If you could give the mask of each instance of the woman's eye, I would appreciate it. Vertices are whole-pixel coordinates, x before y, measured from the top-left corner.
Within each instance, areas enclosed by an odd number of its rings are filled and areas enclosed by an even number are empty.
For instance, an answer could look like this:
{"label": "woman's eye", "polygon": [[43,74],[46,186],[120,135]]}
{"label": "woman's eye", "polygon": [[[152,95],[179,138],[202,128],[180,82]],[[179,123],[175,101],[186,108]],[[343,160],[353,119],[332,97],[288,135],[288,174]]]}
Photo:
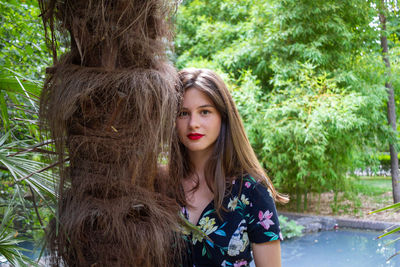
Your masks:
{"label": "woman's eye", "polygon": [[179,112],[178,117],[184,117],[188,115],[188,112],[184,111],[180,111],[182,112]]}
{"label": "woman's eye", "polygon": [[201,113],[202,115],[206,115],[210,113],[210,111],[208,110],[202,110]]}

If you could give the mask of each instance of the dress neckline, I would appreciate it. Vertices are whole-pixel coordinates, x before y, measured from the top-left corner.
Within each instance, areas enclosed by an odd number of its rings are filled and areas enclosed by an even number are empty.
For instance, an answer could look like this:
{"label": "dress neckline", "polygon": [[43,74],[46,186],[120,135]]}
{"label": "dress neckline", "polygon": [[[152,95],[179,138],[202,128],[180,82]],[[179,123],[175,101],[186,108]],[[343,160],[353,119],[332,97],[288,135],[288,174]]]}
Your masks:
{"label": "dress neckline", "polygon": [[[212,199],[204,208],[201,213],[199,217],[197,222],[192,224],[199,226],[199,224],[200,220],[204,217],[207,212],[212,209],[213,204],[214,200]],[[184,211],[184,215],[186,219],[190,221],[189,217],[189,213],[186,207],[186,206],[183,207]]]}

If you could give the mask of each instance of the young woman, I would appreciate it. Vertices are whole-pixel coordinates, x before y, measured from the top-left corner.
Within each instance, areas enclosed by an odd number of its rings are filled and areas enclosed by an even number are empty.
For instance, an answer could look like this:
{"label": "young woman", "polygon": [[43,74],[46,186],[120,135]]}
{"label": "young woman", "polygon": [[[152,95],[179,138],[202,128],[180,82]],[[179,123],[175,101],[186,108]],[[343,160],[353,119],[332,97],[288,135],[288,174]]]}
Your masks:
{"label": "young woman", "polygon": [[253,258],[256,266],[281,266],[280,240],[282,239],[274,200],[284,203],[289,200],[277,192],[260,165],[246,135],[242,122],[228,89],[221,78],[211,70],[203,69],[184,69],[179,74],[182,87],[183,99],[176,123],[179,146],[171,154],[170,171],[182,180],[182,191],[178,200],[182,203],[184,216],[203,231],[205,236],[197,232],[187,233],[188,241],[191,245],[190,254],[196,267],[207,266],[249,266]]}

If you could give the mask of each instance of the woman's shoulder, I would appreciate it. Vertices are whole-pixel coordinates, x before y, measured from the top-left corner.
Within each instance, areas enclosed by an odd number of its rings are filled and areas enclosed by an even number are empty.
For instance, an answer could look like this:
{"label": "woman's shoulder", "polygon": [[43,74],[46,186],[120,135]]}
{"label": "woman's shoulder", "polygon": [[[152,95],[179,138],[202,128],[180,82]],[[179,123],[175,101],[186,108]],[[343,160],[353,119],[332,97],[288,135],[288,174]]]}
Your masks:
{"label": "woman's shoulder", "polygon": [[279,226],[279,220],[274,201],[270,191],[264,182],[255,178],[250,175],[245,175],[236,179],[231,192],[237,197],[231,199],[228,205],[228,209],[234,207],[238,211],[245,216],[247,223],[249,237],[251,242],[257,243],[261,243],[269,241],[276,240],[281,238]]}
{"label": "woman's shoulder", "polygon": [[244,189],[254,189],[255,187],[259,187],[259,186],[267,188],[265,184],[261,179],[257,179],[250,175],[250,174],[247,174],[240,176],[233,180],[232,183],[233,187]]}
{"label": "woman's shoulder", "polygon": [[233,195],[245,195],[245,196],[255,200],[261,198],[265,200],[273,201],[273,199],[271,191],[268,187],[265,182],[260,179],[255,178],[248,174],[241,176],[232,181],[232,189],[231,191]]}

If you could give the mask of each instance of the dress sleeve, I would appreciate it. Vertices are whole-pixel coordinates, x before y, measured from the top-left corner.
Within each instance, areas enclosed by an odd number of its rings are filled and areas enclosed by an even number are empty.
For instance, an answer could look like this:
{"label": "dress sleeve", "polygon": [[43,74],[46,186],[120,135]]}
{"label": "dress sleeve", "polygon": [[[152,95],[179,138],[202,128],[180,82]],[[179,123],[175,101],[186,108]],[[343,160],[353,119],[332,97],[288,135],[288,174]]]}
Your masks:
{"label": "dress sleeve", "polygon": [[278,216],[273,198],[271,196],[266,186],[258,182],[250,181],[244,181],[244,188],[243,192],[249,200],[250,203],[247,208],[247,214],[246,214],[248,225],[248,234],[250,242],[255,243],[262,243],[275,240],[282,240],[282,237],[279,225]]}

